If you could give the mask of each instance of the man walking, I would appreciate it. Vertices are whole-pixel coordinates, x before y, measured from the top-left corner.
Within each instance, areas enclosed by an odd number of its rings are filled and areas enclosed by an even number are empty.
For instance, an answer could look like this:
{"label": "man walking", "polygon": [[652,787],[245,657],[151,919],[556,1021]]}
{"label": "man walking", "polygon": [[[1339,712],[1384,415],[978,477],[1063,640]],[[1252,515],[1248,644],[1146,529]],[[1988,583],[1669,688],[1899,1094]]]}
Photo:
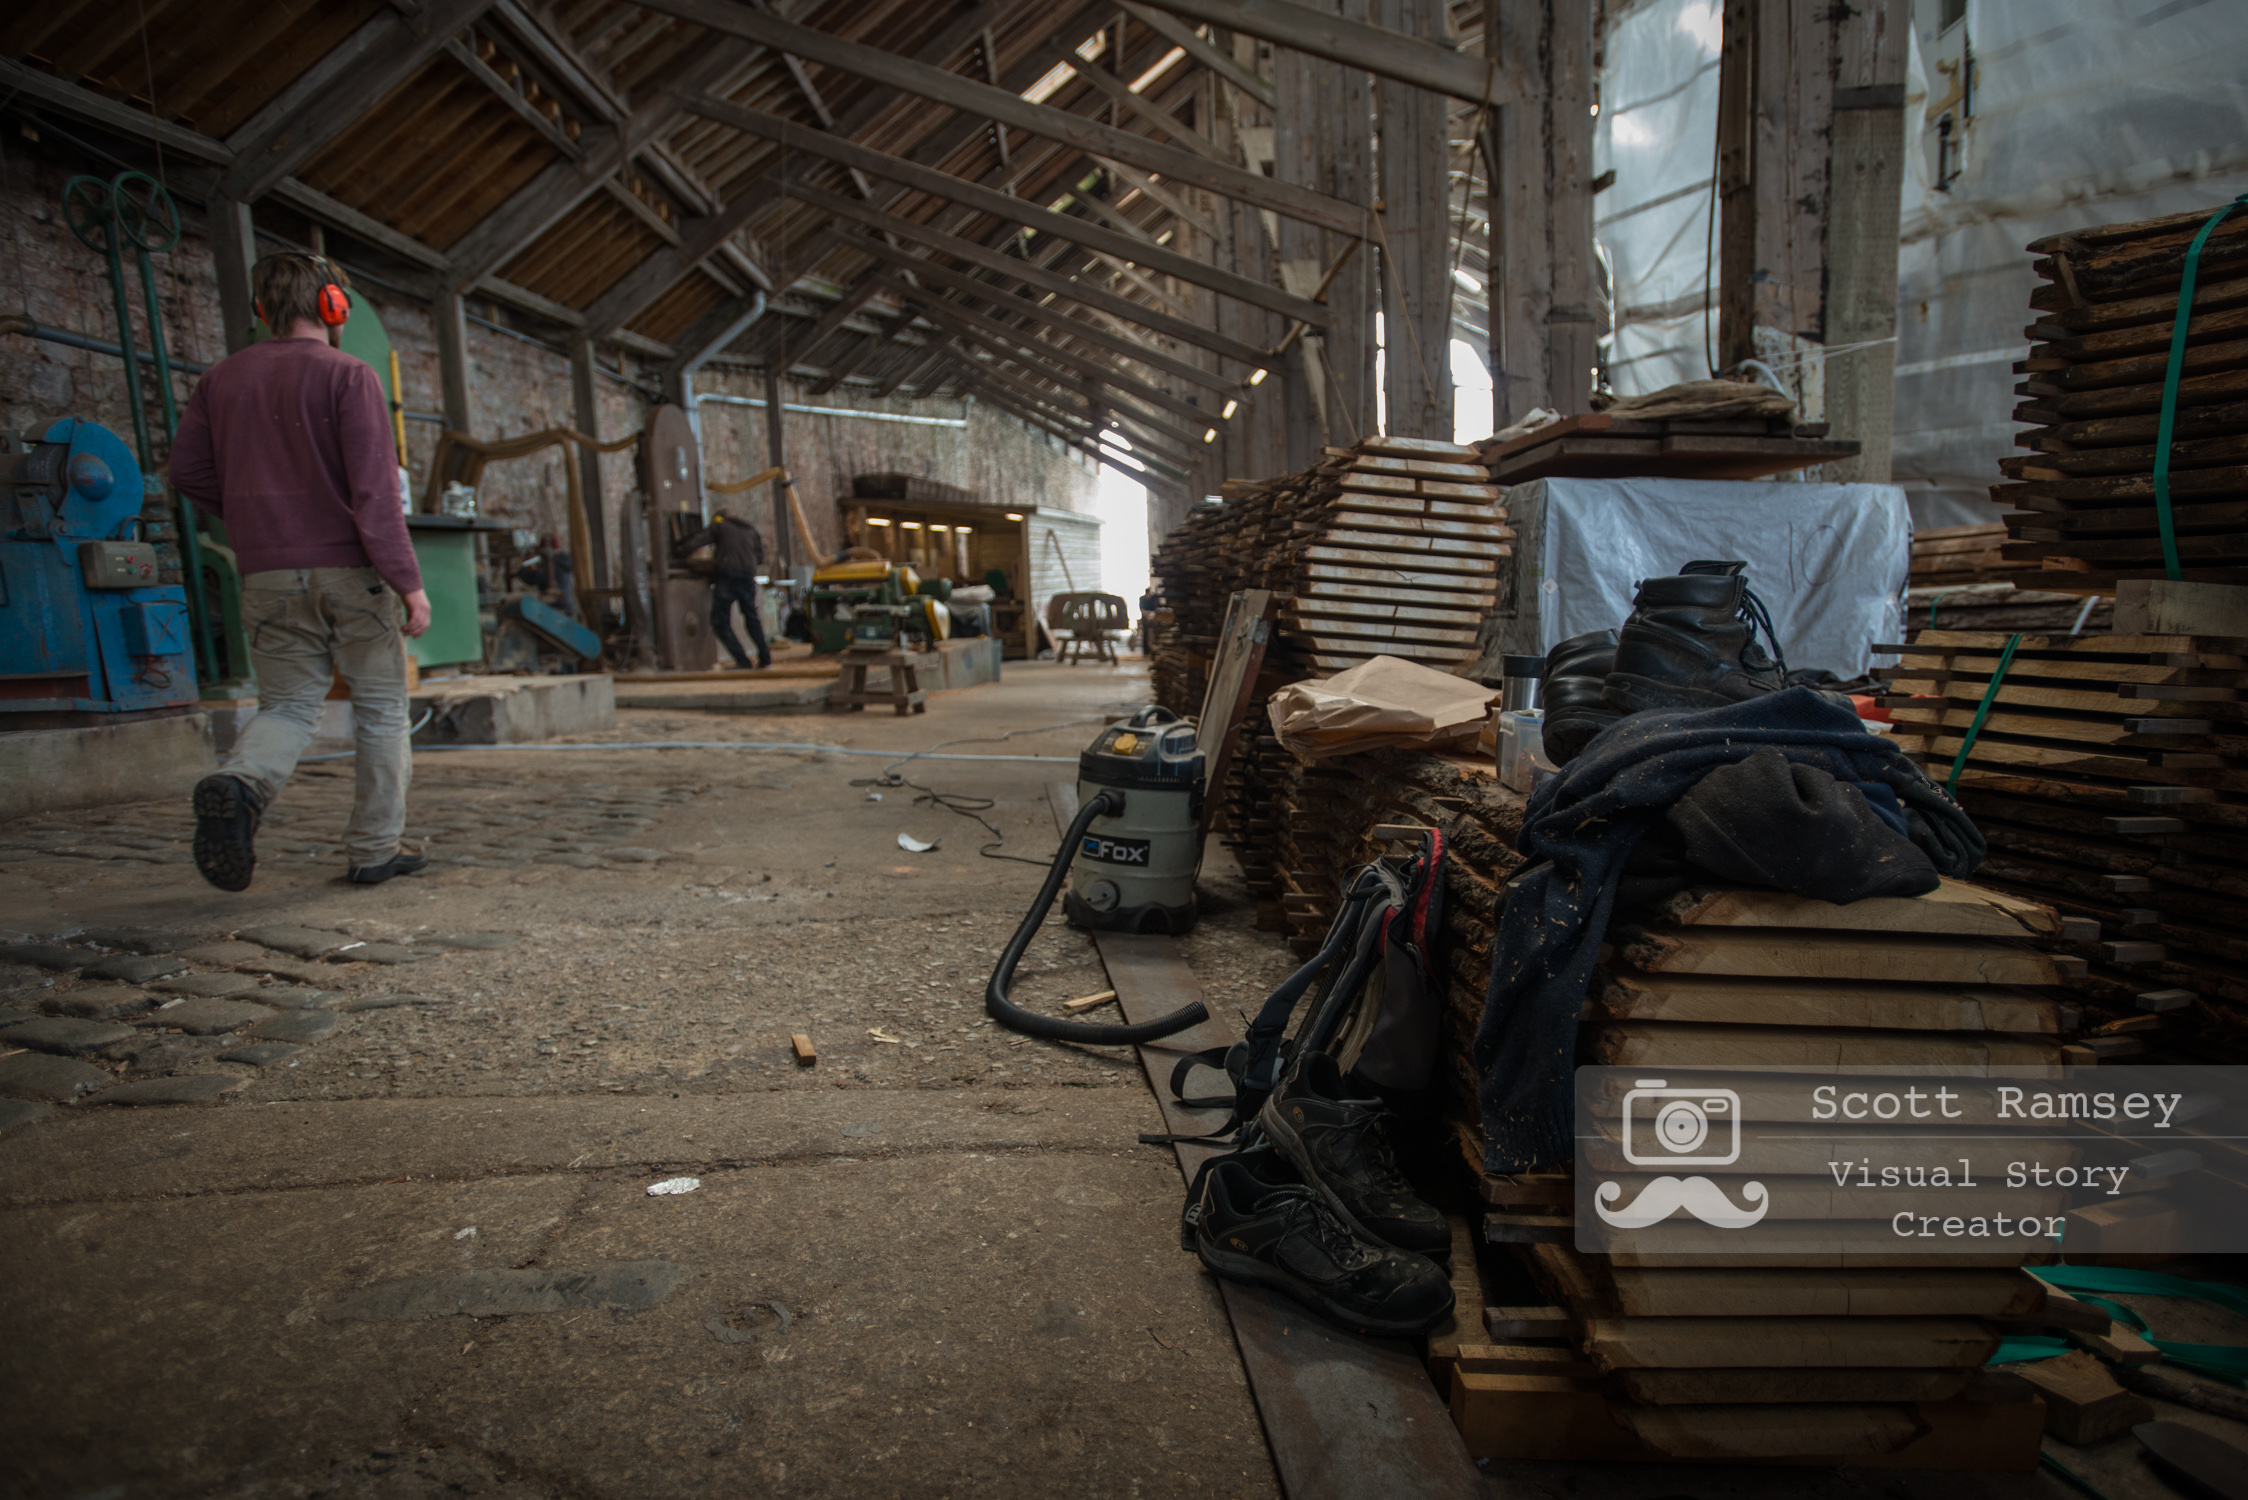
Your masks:
{"label": "man walking", "polygon": [[369,885],[424,868],[426,857],[400,852],[410,768],[403,637],[427,630],[431,610],[403,519],[396,451],[379,379],[372,367],[330,345],[351,310],[342,275],[323,257],[290,253],[267,257],[252,269],[257,312],[275,336],[220,361],[196,385],[174,442],[169,473],[177,491],[224,524],[242,574],[243,623],[258,684],[259,708],[220,767],[193,790],[195,866],[215,887],[245,890],[255,869],[254,836],[264,812],[288,781],[318,722],[335,676],[350,689],[356,750],[355,802],[344,840],[349,881]]}
{"label": "man walking", "polygon": [[714,634],[731,656],[736,668],[748,669],[751,665],[731,624],[732,607],[738,602],[750,637],[756,648],[756,668],[770,666],[770,651],[757,604],[757,573],[765,560],[765,548],[760,532],[750,523],[719,510],[707,526],[678,545],[677,553],[685,555],[714,544],[715,575],[712,588],[711,621]]}

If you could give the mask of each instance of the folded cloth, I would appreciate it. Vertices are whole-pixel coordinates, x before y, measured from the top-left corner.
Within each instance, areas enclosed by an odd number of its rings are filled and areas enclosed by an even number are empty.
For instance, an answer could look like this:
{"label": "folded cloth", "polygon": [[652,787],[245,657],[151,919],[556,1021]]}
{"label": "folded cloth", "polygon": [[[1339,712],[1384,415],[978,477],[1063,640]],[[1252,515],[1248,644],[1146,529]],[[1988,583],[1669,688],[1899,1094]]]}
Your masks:
{"label": "folded cloth", "polygon": [[1927,825],[1928,838],[1916,840],[1938,874],[1964,877],[1980,863],[1985,844],[1972,823],[1892,742],[1864,731],[1852,709],[1800,686],[1715,709],[1635,714],[1606,730],[1572,763],[1531,797],[1517,847],[1536,862],[1511,880],[1498,922],[1491,979],[1475,1044],[1488,1171],[1517,1172],[1564,1159],[1571,1153],[1571,1083],[1578,1015],[1628,862],[1645,834],[1713,770],[1743,762],[1769,746],[1791,764],[1822,770],[1839,782],[1876,783],[1893,791],[1908,815]]}
{"label": "folded cloth", "polygon": [[1916,896],[1936,889],[1940,878],[1928,855],[1878,815],[1863,792],[1817,766],[1793,762],[1769,744],[1742,761],[1710,771],[1669,811],[1665,821],[1682,836],[1686,861],[1723,880],[1839,904],[1877,896]]}

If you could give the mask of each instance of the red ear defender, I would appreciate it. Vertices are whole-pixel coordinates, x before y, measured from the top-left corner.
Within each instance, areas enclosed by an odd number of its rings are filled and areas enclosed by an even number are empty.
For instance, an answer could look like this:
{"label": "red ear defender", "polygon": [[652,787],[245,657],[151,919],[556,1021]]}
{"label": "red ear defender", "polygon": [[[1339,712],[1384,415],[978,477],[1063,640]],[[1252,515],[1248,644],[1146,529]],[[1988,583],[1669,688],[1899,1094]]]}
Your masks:
{"label": "red ear defender", "polygon": [[351,300],[335,282],[335,272],[329,270],[327,261],[314,261],[319,267],[319,274],[329,280],[319,289],[319,321],[333,328],[341,328],[351,314]]}

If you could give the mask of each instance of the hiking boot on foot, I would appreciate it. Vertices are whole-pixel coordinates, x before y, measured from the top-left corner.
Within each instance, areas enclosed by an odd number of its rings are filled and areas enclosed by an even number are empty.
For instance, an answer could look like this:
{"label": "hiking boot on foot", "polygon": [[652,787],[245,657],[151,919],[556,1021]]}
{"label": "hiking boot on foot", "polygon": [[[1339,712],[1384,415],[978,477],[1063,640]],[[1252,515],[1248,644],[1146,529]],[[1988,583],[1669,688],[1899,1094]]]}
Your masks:
{"label": "hiking boot on foot", "polygon": [[1619,634],[1613,629],[1579,635],[1555,644],[1546,656],[1541,702],[1544,710],[1543,749],[1556,766],[1566,765],[1580,753],[1596,734],[1624,716],[1606,704],[1603,695],[1606,680],[1614,665]]}
{"label": "hiking boot on foot", "polygon": [[1258,1122],[1275,1147],[1313,1190],[1360,1235],[1405,1250],[1433,1256],[1449,1256],[1451,1231],[1442,1214],[1418,1198],[1396,1168],[1382,1125],[1388,1109],[1377,1099],[1348,1099],[1343,1074],[1333,1058],[1321,1052],[1302,1053],[1259,1113]]}
{"label": "hiking boot on foot", "polygon": [[231,775],[213,774],[200,779],[192,792],[192,808],[197,821],[192,848],[195,867],[211,885],[230,892],[241,892],[251,883],[255,866],[254,837],[262,817],[262,803],[252,786]]}
{"label": "hiking boot on foot", "polygon": [[[1642,580],[1632,614],[1619,633],[1614,666],[1605,683],[1606,705],[1623,713],[1719,707],[1783,689],[1786,670],[1766,608],[1742,577],[1746,564],[1738,561],[1690,561],[1676,576]],[[1771,653],[1754,639],[1760,628]]]}
{"label": "hiking boot on foot", "polygon": [[380,864],[349,869],[347,878],[350,883],[358,885],[379,884],[395,876],[416,874],[426,868],[428,860],[425,855],[400,853]]}
{"label": "hiking boot on foot", "polygon": [[1212,1160],[1206,1173],[1194,1233],[1196,1254],[1212,1272],[1235,1282],[1272,1288],[1363,1336],[1409,1338],[1425,1332],[1453,1310],[1454,1296],[1447,1277],[1432,1261],[1363,1236],[1330,1209],[1322,1196],[1293,1178],[1287,1163],[1269,1151],[1252,1150]]}

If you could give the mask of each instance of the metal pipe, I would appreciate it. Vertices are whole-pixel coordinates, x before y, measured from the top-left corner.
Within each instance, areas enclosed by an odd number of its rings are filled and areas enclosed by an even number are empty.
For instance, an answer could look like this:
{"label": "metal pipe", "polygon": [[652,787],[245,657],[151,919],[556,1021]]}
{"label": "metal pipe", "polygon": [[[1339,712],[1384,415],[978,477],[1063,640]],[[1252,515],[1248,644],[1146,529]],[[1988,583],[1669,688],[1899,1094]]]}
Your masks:
{"label": "metal pipe", "polygon": [[[25,316],[0,316],[0,333],[15,333],[36,339],[103,354],[122,359],[125,353],[118,344],[38,324]],[[171,370],[197,375],[205,373],[210,366],[187,360],[174,358],[169,361]],[[134,352],[141,362],[153,365],[157,361],[153,352],[136,348]]]}
{"label": "metal pipe", "polygon": [[[962,429],[969,425],[967,418],[947,418],[888,413],[783,402],[780,408],[785,412],[796,412]],[[695,403],[712,402],[763,409],[768,404],[764,399],[700,392],[694,396]]]}

